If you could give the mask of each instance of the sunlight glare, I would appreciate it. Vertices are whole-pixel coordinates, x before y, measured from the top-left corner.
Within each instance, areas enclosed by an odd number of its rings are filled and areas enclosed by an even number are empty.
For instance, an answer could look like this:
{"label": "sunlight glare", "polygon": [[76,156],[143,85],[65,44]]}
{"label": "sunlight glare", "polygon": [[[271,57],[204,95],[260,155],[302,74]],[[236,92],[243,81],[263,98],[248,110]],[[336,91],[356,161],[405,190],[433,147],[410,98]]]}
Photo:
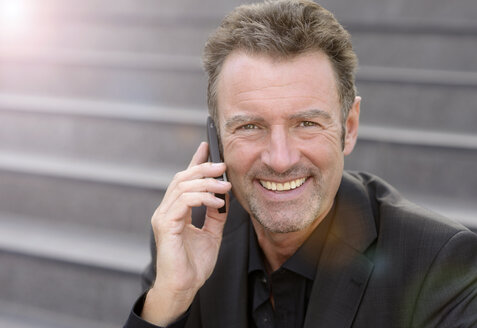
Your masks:
{"label": "sunlight glare", "polygon": [[28,19],[27,10],[26,6],[25,1],[19,0],[0,0],[0,28],[2,33],[9,34],[15,34],[23,31],[27,27]]}

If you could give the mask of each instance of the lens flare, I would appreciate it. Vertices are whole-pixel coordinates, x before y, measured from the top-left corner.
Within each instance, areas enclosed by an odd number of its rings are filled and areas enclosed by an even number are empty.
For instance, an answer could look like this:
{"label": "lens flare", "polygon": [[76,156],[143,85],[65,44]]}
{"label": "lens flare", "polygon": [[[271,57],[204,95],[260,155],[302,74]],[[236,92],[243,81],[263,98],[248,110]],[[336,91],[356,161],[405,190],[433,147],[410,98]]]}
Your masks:
{"label": "lens flare", "polygon": [[0,32],[4,37],[7,36],[13,37],[18,34],[24,32],[27,27],[29,20],[27,6],[25,1],[19,0],[0,0]]}

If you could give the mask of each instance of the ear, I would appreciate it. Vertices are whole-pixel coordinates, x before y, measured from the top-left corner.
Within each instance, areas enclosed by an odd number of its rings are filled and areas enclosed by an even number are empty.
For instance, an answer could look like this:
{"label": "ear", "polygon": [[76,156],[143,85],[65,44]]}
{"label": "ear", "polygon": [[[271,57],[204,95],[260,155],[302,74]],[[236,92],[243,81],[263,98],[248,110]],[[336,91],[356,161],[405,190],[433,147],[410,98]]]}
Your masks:
{"label": "ear", "polygon": [[357,140],[358,134],[360,109],[361,97],[356,97],[352,106],[348,114],[346,122],[346,133],[344,143],[344,147],[343,151],[344,155],[349,155],[353,150]]}

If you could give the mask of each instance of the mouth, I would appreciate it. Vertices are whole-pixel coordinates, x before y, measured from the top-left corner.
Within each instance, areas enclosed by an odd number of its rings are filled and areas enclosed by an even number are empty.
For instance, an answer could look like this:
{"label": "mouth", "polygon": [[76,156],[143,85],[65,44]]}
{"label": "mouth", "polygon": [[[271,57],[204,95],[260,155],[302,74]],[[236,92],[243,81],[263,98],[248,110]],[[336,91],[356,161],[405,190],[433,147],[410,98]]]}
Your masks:
{"label": "mouth", "polygon": [[259,180],[260,184],[266,189],[272,191],[287,191],[298,188],[299,187],[305,183],[306,179],[307,178],[298,178],[300,179],[296,179],[284,182],[277,182],[265,180]]}

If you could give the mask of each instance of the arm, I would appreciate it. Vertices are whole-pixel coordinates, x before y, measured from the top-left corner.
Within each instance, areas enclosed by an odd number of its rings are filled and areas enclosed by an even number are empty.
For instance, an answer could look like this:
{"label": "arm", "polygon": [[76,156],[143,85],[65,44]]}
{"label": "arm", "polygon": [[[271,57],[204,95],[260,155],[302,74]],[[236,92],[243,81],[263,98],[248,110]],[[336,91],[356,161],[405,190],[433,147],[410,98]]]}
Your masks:
{"label": "arm", "polygon": [[[178,173],[171,182],[161,203],[155,212],[151,221],[156,247],[156,276],[151,288],[145,298],[141,316],[147,321],[158,326],[165,326],[175,321],[185,313],[191,304],[197,292],[211,274],[215,266],[222,237],[223,228],[226,218],[226,213],[219,213],[217,209],[223,206],[223,200],[215,197],[214,193],[225,194],[231,187],[230,183],[216,180],[212,178],[222,175],[225,170],[225,163],[216,164],[206,163],[208,155],[208,148],[206,143],[202,143],[194,155],[188,168],[184,171]],[[191,209],[204,204],[207,208],[204,225],[199,229],[191,224]]]}

